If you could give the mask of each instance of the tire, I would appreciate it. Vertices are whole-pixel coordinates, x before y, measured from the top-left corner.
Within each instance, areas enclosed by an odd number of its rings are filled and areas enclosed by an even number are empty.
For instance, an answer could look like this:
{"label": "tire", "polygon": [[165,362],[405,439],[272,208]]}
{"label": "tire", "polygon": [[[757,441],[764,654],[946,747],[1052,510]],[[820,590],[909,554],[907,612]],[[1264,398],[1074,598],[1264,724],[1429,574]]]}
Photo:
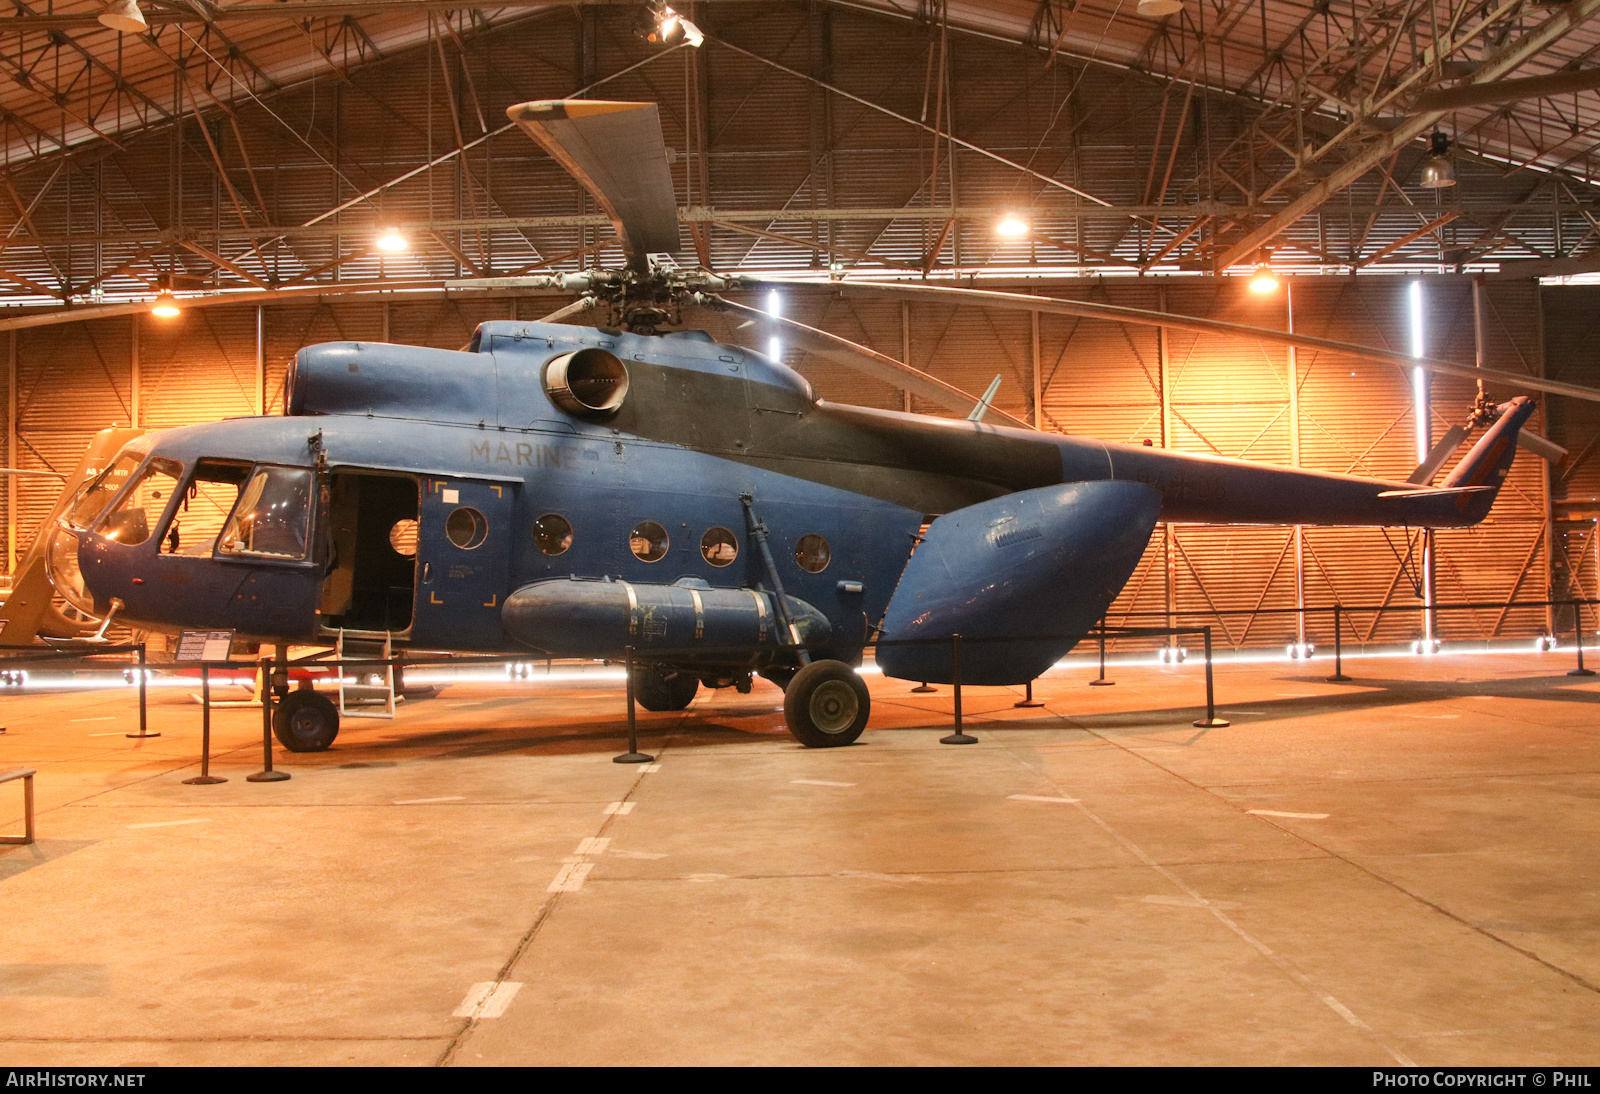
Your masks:
{"label": "tire", "polygon": [[291,692],[280,701],[273,713],[273,730],[280,743],[291,752],[318,752],[328,749],[336,737],[339,729],[339,713],[334,703],[314,691],[299,689]]}
{"label": "tire", "polygon": [[836,660],[820,660],[803,667],[795,674],[785,693],[784,713],[789,731],[800,743],[810,748],[838,747],[850,744],[859,738],[867,723],[870,711],[870,696],[864,682],[850,666]]}
{"label": "tire", "polygon": [[683,710],[692,702],[700,686],[699,678],[684,672],[670,673],[647,666],[637,666],[634,670],[634,691],[636,702],[648,712],[670,712]]}

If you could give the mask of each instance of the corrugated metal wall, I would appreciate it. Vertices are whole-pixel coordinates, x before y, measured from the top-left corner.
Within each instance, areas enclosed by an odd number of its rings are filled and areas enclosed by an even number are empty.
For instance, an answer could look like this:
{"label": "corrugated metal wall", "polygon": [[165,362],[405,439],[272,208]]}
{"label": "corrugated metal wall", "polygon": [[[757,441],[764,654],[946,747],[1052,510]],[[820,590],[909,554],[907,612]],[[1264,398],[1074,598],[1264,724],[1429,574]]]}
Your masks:
{"label": "corrugated metal wall", "polygon": [[[854,301],[822,286],[785,291],[784,313],[910,362],[974,393],[1001,377],[997,406],[1021,418],[1031,417],[1036,368],[1045,428],[1125,442],[1403,479],[1417,462],[1410,370],[1242,339],[965,306]],[[141,317],[32,329],[16,336],[16,464],[70,471],[90,433],[107,424],[166,426],[255,412],[259,381],[269,410],[279,407],[285,366],[300,346],[335,339],[383,340],[459,349],[482,320],[546,315],[563,300],[437,299],[385,304],[327,299],[284,306],[195,308],[170,325]],[[1215,618],[1216,611],[1309,606],[1395,604],[1417,609],[1351,620],[1360,640],[1405,641],[1421,634],[1419,538],[1401,529],[1306,529],[1301,543],[1289,528],[1178,526],[1160,529],[1112,613],[1169,613],[1180,622],[1219,625],[1218,641],[1239,645],[1282,645],[1299,637],[1294,614]],[[1478,528],[1438,534],[1434,547],[1439,601],[1542,599],[1547,591],[1545,472],[1539,460],[1523,453],[1490,520]],[[1314,278],[1291,285],[1296,331],[1398,349],[1409,346],[1408,280]],[[1287,295],[1252,296],[1241,279],[1088,282],[1055,289],[1065,295],[1278,328],[1289,322]],[[1483,287],[1482,327],[1485,365],[1533,374],[1543,369],[1539,290],[1507,282]],[[1427,353],[1471,364],[1475,356],[1472,283],[1465,278],[1429,278],[1423,283]],[[1599,298],[1578,290],[1545,291],[1554,374],[1581,382],[1600,367],[1583,351]],[[1552,437],[1575,451],[1559,496],[1600,496],[1600,410],[1565,400],[1552,420]],[[825,399],[898,409],[905,405],[901,391],[780,344],[786,360],[802,370]],[[1437,634],[1446,640],[1542,633],[1545,612],[1441,614]],[[1470,382],[1436,379],[1431,383],[1432,435],[1465,418],[1475,393]],[[25,545],[54,495],[47,480],[23,480],[15,485],[18,546]],[[767,350],[772,331],[713,312],[693,317],[717,337]],[[1567,561],[1590,592],[1596,587],[1593,536]],[[1311,616],[1305,636],[1322,645],[1332,640],[1327,616]]]}

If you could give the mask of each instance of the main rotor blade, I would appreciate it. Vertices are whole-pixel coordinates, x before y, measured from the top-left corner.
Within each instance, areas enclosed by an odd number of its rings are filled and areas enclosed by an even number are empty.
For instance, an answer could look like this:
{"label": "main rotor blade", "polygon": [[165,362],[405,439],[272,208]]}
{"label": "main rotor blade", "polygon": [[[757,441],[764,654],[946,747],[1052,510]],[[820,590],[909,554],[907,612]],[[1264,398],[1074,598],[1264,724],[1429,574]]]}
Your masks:
{"label": "main rotor blade", "polygon": [[1502,104],[1529,98],[1539,98],[1600,88],[1600,67],[1540,76],[1487,82],[1426,91],[1419,94],[1409,107],[1408,113],[1413,115],[1458,109],[1478,105]]}
{"label": "main rotor blade", "polygon": [[543,100],[513,105],[506,115],[538,143],[593,195],[612,221],[631,268],[641,273],[648,271],[650,253],[678,251],[679,231],[675,191],[667,160],[657,104],[594,100]]}
{"label": "main rotor blade", "polygon": [[[1260,327],[1123,306],[1021,294],[943,286],[856,281],[828,282],[828,290],[856,296],[898,300],[923,300],[949,304],[963,302],[994,308],[1101,319],[1117,322],[1251,338],[1299,348],[1327,351],[1402,367],[1417,367],[1427,372],[1501,384],[1516,389],[1539,391],[1600,403],[1600,389],[1425,357],[1414,357],[1402,352]],[[818,282],[797,279],[763,278],[739,281],[742,287],[767,286],[795,287],[814,286]]]}
{"label": "main rotor blade", "polygon": [[539,322],[554,323],[560,322],[571,316],[588,309],[596,303],[589,297],[582,297],[577,300],[562,307],[538,320]]}
{"label": "main rotor blade", "polygon": [[[793,320],[717,296],[712,296],[719,306],[759,320],[780,324],[794,343],[814,354],[847,366],[907,391],[937,405],[966,415],[979,403],[979,399],[920,370],[858,344]],[[1035,428],[991,406],[988,413],[1010,425],[1026,429]]]}

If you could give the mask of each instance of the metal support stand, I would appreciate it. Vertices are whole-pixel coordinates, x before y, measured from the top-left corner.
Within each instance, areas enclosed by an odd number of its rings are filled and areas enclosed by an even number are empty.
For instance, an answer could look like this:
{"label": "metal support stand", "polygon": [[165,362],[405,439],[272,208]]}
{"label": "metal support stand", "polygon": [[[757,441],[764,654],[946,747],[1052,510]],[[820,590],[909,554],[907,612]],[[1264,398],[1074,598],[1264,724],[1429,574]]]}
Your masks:
{"label": "metal support stand", "polygon": [[1571,601],[1574,612],[1574,625],[1577,665],[1576,669],[1569,671],[1566,675],[1579,677],[1595,675],[1595,671],[1584,668],[1583,653],[1583,634],[1581,620],[1581,609],[1577,601]]}
{"label": "metal support stand", "polygon": [[919,686],[910,689],[910,693],[915,694],[920,694],[933,693],[937,691],[936,687],[931,685],[926,682],[922,682]]}
{"label": "metal support stand", "polygon": [[147,683],[146,660],[146,644],[141,642],[138,646],[138,667],[136,671],[138,675],[139,701],[139,732],[125,734],[126,738],[137,739],[160,737],[160,732],[152,733],[147,730]]}
{"label": "metal support stand", "polygon": [[1192,723],[1196,728],[1218,728],[1230,725],[1229,721],[1215,718],[1215,709],[1213,683],[1212,638],[1211,627],[1203,627],[1204,639],[1206,701],[1206,717],[1202,720],[1197,720]]}
{"label": "metal support stand", "polygon": [[20,769],[0,775],[0,783],[19,780],[23,781],[24,807],[24,834],[20,836],[12,835],[0,836],[0,844],[9,845],[30,845],[35,843],[35,808],[34,785],[35,769]]}
{"label": "metal support stand", "polygon": [[270,684],[272,672],[272,659],[268,657],[262,660],[260,668],[260,682],[259,687],[262,710],[263,751],[264,763],[263,770],[245,777],[247,782],[272,782],[289,780],[291,776],[287,773],[274,770],[272,752],[272,723],[273,705]]}
{"label": "metal support stand", "polygon": [[1098,643],[1099,675],[1097,679],[1090,682],[1090,686],[1114,686],[1115,681],[1106,680],[1106,659],[1105,620],[1102,616],[1098,626]]}
{"label": "metal support stand", "polygon": [[202,742],[201,775],[183,780],[183,783],[191,785],[212,785],[228,781],[225,777],[212,776],[209,771],[210,729],[210,701],[209,664],[201,664],[203,718],[202,725]]}
{"label": "metal support stand", "polygon": [[1017,708],[1035,708],[1044,706],[1043,702],[1033,697],[1032,682],[1031,680],[1026,683],[1026,695],[1024,699],[1012,705]]}
{"label": "metal support stand", "polygon": [[952,651],[953,661],[952,682],[954,698],[954,732],[940,739],[941,744],[960,745],[978,743],[978,739],[964,732],[963,721],[960,651],[961,636],[955,633],[952,637]]}
{"label": "metal support stand", "polygon": [[622,764],[648,763],[654,761],[654,756],[641,753],[638,748],[636,724],[633,647],[626,648],[625,664],[626,668],[627,721],[628,727],[628,752],[614,757],[612,762]]}
{"label": "metal support stand", "polygon": [[1342,607],[1336,603],[1333,609],[1334,625],[1335,659],[1334,673],[1326,678],[1328,682],[1347,682],[1352,678],[1342,673],[1342,627],[1341,623]]}

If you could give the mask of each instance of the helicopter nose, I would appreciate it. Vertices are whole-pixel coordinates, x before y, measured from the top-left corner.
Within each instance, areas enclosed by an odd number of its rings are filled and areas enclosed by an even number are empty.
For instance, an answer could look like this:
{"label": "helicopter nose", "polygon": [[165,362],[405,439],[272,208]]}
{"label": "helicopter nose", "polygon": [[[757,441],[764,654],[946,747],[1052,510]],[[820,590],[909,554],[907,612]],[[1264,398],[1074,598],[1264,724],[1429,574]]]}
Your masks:
{"label": "helicopter nose", "polygon": [[85,579],[79,560],[79,538],[73,531],[64,525],[57,525],[46,546],[46,563],[53,587],[58,594],[77,610],[89,615],[95,615],[95,595]]}

